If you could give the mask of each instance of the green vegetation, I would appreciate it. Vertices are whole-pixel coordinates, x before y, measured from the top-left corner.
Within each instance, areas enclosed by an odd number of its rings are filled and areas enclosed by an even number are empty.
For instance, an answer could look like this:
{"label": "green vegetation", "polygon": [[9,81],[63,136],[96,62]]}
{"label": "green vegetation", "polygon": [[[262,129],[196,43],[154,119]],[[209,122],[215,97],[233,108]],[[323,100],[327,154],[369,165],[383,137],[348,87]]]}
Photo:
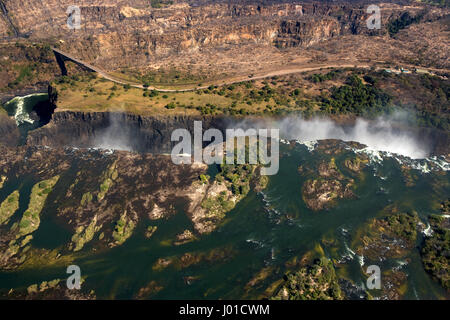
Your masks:
{"label": "green vegetation", "polygon": [[91,192],[87,192],[83,194],[81,201],[81,206],[85,206],[84,205],[89,203],[93,200],[93,196]]}
{"label": "green vegetation", "polygon": [[176,104],[173,102],[171,102],[164,107],[167,109],[174,109],[176,108]]}
{"label": "green vegetation", "polygon": [[87,243],[92,240],[96,231],[100,228],[96,226],[97,220],[97,216],[94,216],[94,217],[91,223],[85,228],[83,227],[85,226],[79,226],[76,231],[76,232],[72,237],[72,241],[74,245],[73,249],[74,251],[78,251],[82,249],[86,243]]}
{"label": "green vegetation", "polygon": [[174,2],[170,0],[151,0],[150,3],[152,8],[160,8],[165,7],[172,4]]}
{"label": "green vegetation", "polygon": [[445,215],[445,214],[450,215],[450,199],[447,200],[441,203],[441,213]]}
{"label": "green vegetation", "polygon": [[336,70],[333,70],[325,74],[317,73],[314,74],[308,78],[311,82],[315,83],[327,81],[336,79],[342,72],[342,70],[338,70],[340,69]]}
{"label": "green vegetation", "polygon": [[399,18],[393,21],[388,24],[388,31],[391,36],[395,35],[397,33],[401,30],[414,23],[418,23],[422,19],[422,15],[420,15],[413,17],[407,12],[404,12]]}
{"label": "green vegetation", "polygon": [[265,189],[267,186],[269,182],[269,177],[266,175],[259,175],[259,177],[256,177],[255,186],[255,191],[258,192],[259,192]]}
{"label": "green vegetation", "polygon": [[31,234],[26,236],[22,239],[20,246],[21,247],[25,247],[33,238],[33,237]]}
{"label": "green vegetation", "polygon": [[[103,176],[103,181],[100,186],[100,189],[97,195],[97,199],[98,201],[102,201],[108,191],[114,183],[114,180],[116,180],[118,176],[118,172],[116,168],[116,163],[114,162],[105,172]],[[86,196],[85,201],[89,201],[89,196]]]}
{"label": "green vegetation", "polygon": [[[376,261],[381,257],[392,259],[404,258],[416,244],[417,234],[417,227],[419,220],[417,213],[396,213],[396,208],[391,208],[387,207],[387,215],[381,218],[372,219],[364,228],[358,232],[354,242],[360,243],[355,251],[360,255],[372,261]],[[351,247],[355,247],[354,243]]]}
{"label": "green vegetation", "polygon": [[113,183],[112,179],[108,178],[106,178],[102,183],[100,186],[100,190],[97,196],[97,200],[99,201],[103,200],[103,199],[110,187],[111,187]]}
{"label": "green vegetation", "polygon": [[145,237],[148,238],[152,237],[152,236],[156,231],[157,230],[157,226],[148,226],[145,233]]}
{"label": "green vegetation", "polygon": [[403,107],[414,110],[414,112],[409,112],[410,122],[415,125],[434,127],[444,130],[450,130],[450,113],[448,112],[450,105],[450,82],[439,77],[426,74],[415,76],[402,75],[394,77],[384,73],[380,78],[388,90],[392,90],[392,95],[396,92],[403,92],[400,96],[394,100],[394,103]]}
{"label": "green vegetation", "polygon": [[325,258],[316,259],[312,265],[301,268],[299,271],[286,274],[284,278],[284,282],[272,299],[277,300],[339,300],[343,299],[343,295],[339,286],[337,278],[332,261]]}
{"label": "green vegetation", "polygon": [[367,164],[369,162],[367,159],[363,159],[357,156],[356,156],[353,158],[345,159],[344,162],[345,167],[354,172],[360,172],[363,166]]}
{"label": "green vegetation", "polygon": [[[202,201],[201,206],[206,212],[206,217],[216,221],[224,218],[226,213],[232,210],[238,202],[248,194],[250,190],[250,183],[257,179],[256,172],[259,172],[256,165],[245,164],[241,165],[234,165],[222,164],[220,167],[220,172],[216,174],[214,181],[212,183],[211,188],[214,190],[213,195],[209,195]],[[200,177],[200,183],[207,184],[209,180],[209,176]]]}
{"label": "green vegetation", "polygon": [[54,57],[49,45],[47,44],[39,44],[35,43],[31,44],[18,43],[5,45],[0,48],[0,56],[4,57],[0,61],[0,69],[6,77],[7,85],[1,87],[0,91],[9,91],[12,89],[20,89],[33,84],[50,80],[58,70],[58,66],[54,62]]}
{"label": "green vegetation", "polygon": [[[345,68],[311,73],[292,75],[267,79],[250,81],[221,86],[211,85],[208,88],[185,92],[171,92],[159,93],[155,90],[141,89],[116,85],[102,79],[95,78],[93,74],[67,77],[62,77],[52,83],[58,93],[58,107],[76,111],[124,111],[141,115],[227,115],[231,116],[299,114],[307,118],[317,115],[328,115],[334,117],[351,114],[372,118],[379,115],[401,109],[414,110],[408,113],[411,122],[424,126],[431,126],[446,130],[450,127],[450,117],[447,111],[449,107],[450,83],[443,78],[427,74],[396,74],[380,71],[351,68]],[[137,83],[145,83],[137,79]]]}
{"label": "green vegetation", "polygon": [[118,245],[122,244],[131,236],[133,231],[135,227],[135,223],[129,218],[127,217],[126,212],[125,212],[116,223],[112,236]]}
{"label": "green vegetation", "polygon": [[417,214],[402,213],[400,214],[391,215],[385,218],[385,220],[387,223],[389,232],[405,240],[409,243],[414,243],[416,239],[417,235],[417,229],[416,231],[418,219]]}
{"label": "green vegetation", "polygon": [[235,196],[245,197],[250,190],[250,182],[255,172],[256,165],[245,164],[241,165],[236,165],[222,164],[220,168],[221,171],[216,175],[216,181],[224,181],[229,185],[232,192]]}
{"label": "green vegetation", "polygon": [[12,193],[1,203],[0,208],[0,225],[5,224],[8,222],[12,215],[16,212],[19,207],[19,191],[17,190]]}
{"label": "green vegetation", "polygon": [[322,103],[322,110],[332,113],[343,114],[350,113],[358,115],[375,115],[387,110],[387,108],[391,100],[390,96],[373,86],[363,84],[362,80],[356,75],[352,75],[347,79],[347,83],[341,87],[332,87],[330,97],[324,97]]}
{"label": "green vegetation", "polygon": [[225,215],[225,213],[233,209],[236,203],[228,199],[226,192],[224,192],[216,197],[207,198],[201,203],[202,208],[207,210],[208,216],[217,218],[218,219],[222,219]]}
{"label": "green vegetation", "polygon": [[60,177],[58,176],[53,177],[53,178],[39,182],[33,186],[28,207],[19,223],[19,230],[16,238],[29,234],[35,231],[39,227],[40,221],[40,214],[44,206],[46,200],[49,194]]}
{"label": "green vegetation", "polygon": [[450,250],[450,240],[449,219],[438,215],[433,215],[428,218],[433,232],[431,236],[426,238],[421,250],[421,255],[424,268],[430,274],[448,291],[450,291],[450,277],[449,273],[450,267],[450,258],[449,254]]}
{"label": "green vegetation", "polygon": [[209,183],[210,176],[208,175],[201,174],[199,177],[200,180],[202,184],[206,184]]}
{"label": "green vegetation", "polygon": [[[302,187],[302,198],[308,208],[314,211],[329,209],[337,205],[339,199],[348,199],[353,197],[354,195],[353,191],[355,186],[355,180],[350,176],[345,176],[337,166],[335,157],[326,158],[313,167],[306,166],[302,166],[297,169],[299,173],[307,178]],[[342,147],[334,150],[335,154],[341,153],[343,151]],[[331,146],[327,143],[319,145],[320,149]]]}
{"label": "green vegetation", "polygon": [[33,284],[27,287],[27,291],[28,295],[39,294],[37,293],[42,293],[50,289],[55,289],[61,281],[60,279],[53,279],[55,280],[48,281],[44,281],[39,284],[41,285],[35,284]]}
{"label": "green vegetation", "polygon": [[19,86],[24,80],[29,80],[31,79],[33,75],[33,71],[34,71],[30,65],[25,65],[23,66],[16,66],[15,68],[18,72],[19,73],[16,79],[8,84],[8,87],[12,89]]}
{"label": "green vegetation", "polygon": [[[0,189],[3,188],[4,183],[6,182],[7,178],[6,176],[0,176]],[[7,112],[2,108],[0,108],[0,111],[4,111]]]}

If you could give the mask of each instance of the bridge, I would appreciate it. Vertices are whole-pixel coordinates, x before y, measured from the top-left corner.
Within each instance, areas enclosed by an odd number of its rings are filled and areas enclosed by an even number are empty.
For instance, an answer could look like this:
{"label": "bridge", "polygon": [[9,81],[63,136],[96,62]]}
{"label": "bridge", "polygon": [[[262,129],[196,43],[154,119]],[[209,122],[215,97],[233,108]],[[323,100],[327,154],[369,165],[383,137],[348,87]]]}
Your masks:
{"label": "bridge", "polygon": [[52,47],[51,49],[52,49],[55,55],[57,61],[61,69],[61,71],[63,75],[67,75],[67,70],[64,61],[71,61],[75,63],[83,68],[88,70],[90,71],[97,72],[103,76],[107,73],[102,70],[85,62],[78,59],[72,55],[62,51],[56,48]]}
{"label": "bridge", "polygon": [[77,58],[72,55],[54,47],[51,47],[54,53],[59,66],[63,75],[67,75],[67,69],[65,65],[65,61],[70,61],[75,63],[85,69],[89,71],[96,72],[102,77],[113,82],[123,85],[128,85],[136,88],[154,90],[162,92],[179,92],[190,91],[207,88],[208,87],[198,87],[190,89],[182,89],[178,90],[172,89],[165,89],[153,87],[146,87],[143,85],[130,82],[125,80],[119,79],[116,77],[112,76],[107,72],[101,69],[83,61]]}
{"label": "bridge", "polygon": [[[54,47],[52,48],[63,75],[67,75],[67,70],[64,61],[71,61],[77,64],[87,70],[98,73],[101,77],[121,85],[128,85],[136,88],[154,90],[162,92],[188,92],[208,88],[210,85],[202,86],[195,86],[191,88],[181,89],[166,89],[149,86],[148,87],[141,84],[133,83],[116,77],[101,69],[83,61],[77,58],[72,55]],[[333,64],[319,65],[304,67],[294,67],[273,71],[262,75],[247,77],[243,76],[239,78],[229,79],[216,84],[217,85],[228,85],[248,81],[259,80],[276,76],[281,76],[291,74],[318,70],[332,68],[360,68],[367,69],[371,67],[369,64],[351,64],[347,61],[343,62],[337,62]],[[425,70],[432,71],[444,71],[448,72],[450,70],[444,69],[438,69],[419,67]],[[382,67],[376,67],[375,70],[380,70],[385,69]],[[409,67],[413,68],[417,66],[406,65]]]}

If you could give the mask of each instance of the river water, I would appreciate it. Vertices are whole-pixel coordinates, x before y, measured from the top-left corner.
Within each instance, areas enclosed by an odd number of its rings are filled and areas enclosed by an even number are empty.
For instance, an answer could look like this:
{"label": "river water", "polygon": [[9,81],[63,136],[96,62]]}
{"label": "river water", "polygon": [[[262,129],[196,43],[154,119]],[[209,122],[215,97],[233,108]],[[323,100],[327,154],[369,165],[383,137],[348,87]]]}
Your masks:
{"label": "river water", "polygon": [[[381,153],[371,148],[360,150],[348,150],[345,155],[362,152],[369,155],[371,162],[364,170],[365,178],[358,182],[356,199],[340,200],[335,208],[315,212],[307,208],[301,196],[301,189],[306,179],[297,173],[298,166],[317,163],[321,156],[314,153],[315,141],[304,141],[293,148],[281,143],[280,172],[271,177],[267,189],[260,193],[251,192],[230,212],[216,231],[193,242],[178,246],[170,244],[170,240],[187,229],[193,230],[192,223],[183,211],[183,203],[175,203],[177,214],[167,219],[151,223],[159,228],[150,239],[145,238],[146,223],[139,223],[132,236],[123,245],[107,250],[95,251],[95,240],[88,244],[76,257],[74,264],[79,265],[86,280],[82,289],[94,290],[98,298],[117,299],[127,299],[135,297],[141,288],[154,281],[161,289],[150,296],[156,299],[232,299],[261,297],[268,286],[280,279],[287,270],[286,263],[296,257],[301,257],[321,244],[324,248],[326,256],[337,261],[347,261],[336,268],[338,275],[348,279],[358,286],[362,286],[366,280],[363,270],[370,264],[377,263],[382,270],[398,268],[407,274],[407,288],[404,299],[433,299],[446,297],[446,292],[423,271],[418,248],[414,248],[407,256],[399,260],[369,261],[355,253],[356,248],[352,247],[359,229],[372,218],[377,217],[385,206],[395,203],[400,210],[415,210],[426,226],[428,214],[437,213],[435,203],[444,200],[450,195],[449,174],[450,165],[438,157],[416,160],[387,152]],[[34,248],[59,249],[69,242],[72,234],[56,216],[58,203],[48,203],[41,215],[41,224],[31,243]],[[65,267],[44,267],[10,272],[0,272],[0,289],[27,287],[31,284],[66,277]],[[48,100],[48,94],[40,93],[15,98],[3,105],[9,115],[13,117],[24,135],[38,125],[29,114],[38,103]],[[8,183],[7,187],[0,189],[0,201],[15,189],[20,189],[21,193],[19,213],[26,209],[33,184],[40,180],[30,175]],[[187,252],[202,255],[217,253],[220,258],[202,261],[185,268],[174,265],[156,271],[155,264],[160,258],[179,258]],[[310,131],[316,134],[318,126],[324,127],[322,138],[337,137],[344,138],[360,136],[362,131],[349,135],[327,123],[313,122],[306,125],[301,133],[293,133],[293,137],[306,136]],[[413,187],[405,186],[400,168],[401,164],[407,164],[419,178]],[[414,143],[400,135],[399,142],[409,154],[424,156]],[[269,275],[252,288],[246,284],[263,269],[270,270]],[[324,238],[336,240],[337,249],[329,252],[323,244]],[[280,128],[288,128],[300,120],[281,121]],[[365,136],[368,142],[381,143],[376,134]],[[213,176],[217,169],[212,165],[208,173]],[[417,246],[423,239],[423,235],[418,235]],[[336,158],[336,162],[343,161],[344,155]],[[390,140],[398,138],[393,134]],[[370,132],[364,127],[362,132]],[[13,222],[19,219],[16,214]]]}
{"label": "river water", "polygon": [[[301,188],[306,179],[296,173],[298,166],[317,163],[319,155],[313,153],[314,143],[304,144],[296,143],[295,148],[281,143],[280,170],[277,175],[271,176],[267,189],[261,193],[250,192],[227,216],[217,230],[192,242],[179,246],[171,245],[169,241],[185,230],[194,228],[183,210],[182,203],[174,203],[178,213],[168,219],[150,222],[159,228],[149,240],[144,235],[148,222],[138,224],[132,236],[122,245],[108,250],[92,251],[96,243],[95,239],[78,254],[73,264],[79,265],[85,278],[83,289],[94,290],[98,298],[115,299],[128,299],[136,297],[140,289],[153,281],[163,288],[151,295],[152,299],[235,299],[260,297],[269,285],[282,278],[287,269],[286,263],[294,257],[301,257],[308,251],[321,244],[327,257],[337,260],[347,258],[345,263],[336,268],[337,274],[351,280],[359,286],[365,283],[366,277],[362,272],[368,265],[376,263],[383,270],[399,267],[408,275],[405,299],[434,299],[446,297],[446,292],[423,271],[418,248],[414,249],[402,260],[369,261],[356,255],[352,246],[359,228],[376,216],[388,205],[395,203],[400,210],[415,210],[425,224],[429,214],[438,212],[434,203],[444,200],[450,193],[448,171],[423,170],[423,166],[418,165],[414,173],[420,177],[414,187],[406,187],[402,179],[399,160],[386,154],[371,155],[372,162],[364,169],[365,178],[358,181],[355,199],[339,200],[338,205],[332,209],[315,212],[307,208],[301,196]],[[57,248],[70,241],[71,233],[62,226],[55,213],[57,204],[49,204],[44,209],[40,226],[31,243],[34,247]],[[10,272],[0,272],[0,289],[23,287],[46,280],[67,278],[65,267],[46,267]],[[160,270],[153,268],[158,259],[180,257],[185,253],[206,254],[214,251],[223,253],[218,259],[205,260],[185,268],[170,265]],[[25,180],[18,180],[0,191],[0,200],[17,187],[24,191],[20,202],[22,207],[26,206],[31,187],[38,180],[31,176]],[[270,275],[253,287],[245,286],[263,268],[270,268]],[[323,238],[336,239],[337,250],[329,251],[323,244]],[[336,163],[340,165],[344,155],[336,157]],[[210,167],[210,174],[214,173],[216,168]],[[423,240],[420,234],[417,245]],[[349,149],[345,155],[352,154]]]}
{"label": "river water", "polygon": [[8,101],[2,106],[7,112],[9,116],[14,118],[19,129],[21,136],[21,144],[25,143],[28,132],[37,128],[42,125],[38,119],[32,119],[30,115],[34,107],[40,103],[48,101],[48,93],[34,93],[24,96],[17,96],[12,99]]}

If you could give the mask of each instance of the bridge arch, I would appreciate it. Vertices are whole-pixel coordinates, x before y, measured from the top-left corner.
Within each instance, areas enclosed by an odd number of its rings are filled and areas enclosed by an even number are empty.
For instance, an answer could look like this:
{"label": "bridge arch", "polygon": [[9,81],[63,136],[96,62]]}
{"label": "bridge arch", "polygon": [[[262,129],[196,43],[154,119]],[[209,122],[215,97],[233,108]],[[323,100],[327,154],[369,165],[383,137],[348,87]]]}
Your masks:
{"label": "bridge arch", "polygon": [[67,69],[65,62],[66,61],[70,61],[76,64],[82,68],[88,71],[95,72],[99,72],[100,74],[100,70],[66,53],[56,48],[53,47],[51,48],[55,56],[57,62],[60,68],[62,75],[65,76],[68,74]]}

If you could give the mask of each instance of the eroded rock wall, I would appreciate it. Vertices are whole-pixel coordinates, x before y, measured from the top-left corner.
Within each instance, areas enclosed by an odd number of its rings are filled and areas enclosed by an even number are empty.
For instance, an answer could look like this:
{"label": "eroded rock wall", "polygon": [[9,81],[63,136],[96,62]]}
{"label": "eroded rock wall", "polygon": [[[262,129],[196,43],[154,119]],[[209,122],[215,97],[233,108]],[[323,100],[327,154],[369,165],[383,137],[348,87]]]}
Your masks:
{"label": "eroded rock wall", "polygon": [[130,150],[142,152],[169,153],[176,142],[171,142],[171,135],[174,129],[187,129],[193,138],[194,121],[202,121],[203,129],[214,128],[224,131],[232,120],[221,117],[203,117],[181,116],[159,117],[150,117],[126,113],[92,112],[77,112],[66,111],[55,113],[50,123],[29,133],[26,144],[33,145],[44,145],[54,147],[63,147],[67,146],[80,147],[97,147]]}
{"label": "eroded rock wall", "polygon": [[[76,5],[81,9],[81,30],[70,30],[67,25],[67,8],[75,3],[71,0],[52,0],[41,2],[30,0],[4,0],[4,4],[8,11],[7,17],[20,34],[35,39],[44,39],[57,43],[65,50],[74,54],[80,58],[110,70],[126,66],[145,66],[159,58],[180,54],[187,54],[204,50],[221,50],[238,45],[251,44],[258,44],[281,47],[308,46],[321,41],[348,34],[386,34],[386,24],[407,11],[413,16],[423,13],[424,6],[405,6],[394,4],[382,4],[382,30],[371,30],[367,28],[366,21],[369,15],[366,11],[367,4],[356,2],[338,4],[329,2],[318,3],[304,2],[268,3],[264,2],[222,2],[210,1],[203,3],[175,1],[173,5],[161,8],[152,8],[146,0],[122,1],[105,0],[100,3],[90,0],[77,1]],[[427,9],[425,18],[433,20],[445,14],[445,10],[437,10]],[[6,30],[0,30],[0,34],[7,34]],[[6,25],[0,24],[0,29],[5,29]],[[3,21],[7,20],[3,14]]]}

